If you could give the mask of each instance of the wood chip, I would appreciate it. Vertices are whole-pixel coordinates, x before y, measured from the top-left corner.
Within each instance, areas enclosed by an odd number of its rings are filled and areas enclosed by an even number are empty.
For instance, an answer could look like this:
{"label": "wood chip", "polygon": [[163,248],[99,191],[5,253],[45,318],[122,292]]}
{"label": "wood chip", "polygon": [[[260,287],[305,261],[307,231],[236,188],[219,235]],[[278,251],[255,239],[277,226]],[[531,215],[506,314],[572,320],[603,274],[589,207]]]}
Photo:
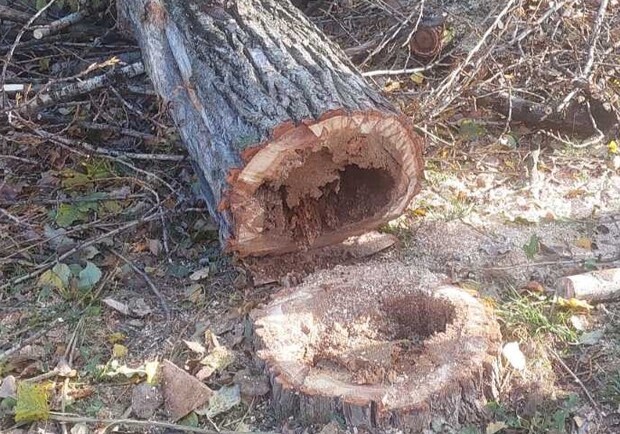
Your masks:
{"label": "wood chip", "polygon": [[162,365],[163,391],[165,406],[171,417],[175,420],[179,420],[195,409],[206,404],[213,394],[213,391],[203,383],[168,360],[163,360]]}

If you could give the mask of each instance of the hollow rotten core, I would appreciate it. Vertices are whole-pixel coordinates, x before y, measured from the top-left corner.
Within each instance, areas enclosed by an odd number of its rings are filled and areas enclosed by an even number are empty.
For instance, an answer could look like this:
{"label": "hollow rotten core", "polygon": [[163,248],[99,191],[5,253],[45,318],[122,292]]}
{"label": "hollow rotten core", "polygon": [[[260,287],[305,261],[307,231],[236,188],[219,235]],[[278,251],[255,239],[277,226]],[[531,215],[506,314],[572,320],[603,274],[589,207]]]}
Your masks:
{"label": "hollow rotten core", "polygon": [[266,145],[251,159],[235,181],[231,202],[235,225],[235,238],[230,247],[242,256],[249,252],[253,254],[284,253],[305,248],[329,245],[370,230],[401,213],[413,195],[419,190],[420,146],[412,146],[419,139],[396,118],[375,118],[367,115],[339,116],[309,125],[302,124]]}

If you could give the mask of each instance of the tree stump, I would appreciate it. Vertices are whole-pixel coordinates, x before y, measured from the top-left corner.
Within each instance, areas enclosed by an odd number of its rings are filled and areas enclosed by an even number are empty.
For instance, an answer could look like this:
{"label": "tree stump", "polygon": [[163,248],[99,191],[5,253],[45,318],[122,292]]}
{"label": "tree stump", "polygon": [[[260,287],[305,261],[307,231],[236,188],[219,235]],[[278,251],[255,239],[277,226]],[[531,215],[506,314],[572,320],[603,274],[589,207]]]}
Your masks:
{"label": "tree stump", "polygon": [[219,223],[221,240],[225,247],[239,256],[277,254],[333,244],[368,231],[401,214],[420,187],[422,142],[399,112],[363,79],[341,50],[332,43],[287,0],[118,0],[120,20],[132,29],[141,47],[146,66],[156,91],[167,103],[200,178],[204,197],[211,212]]}
{"label": "tree stump", "polygon": [[291,417],[306,423],[325,423],[339,414],[349,426],[382,432],[391,427],[408,432],[420,432],[437,419],[456,427],[463,423],[477,421],[483,417],[486,398],[496,397],[501,341],[499,327],[492,314],[473,296],[457,287],[439,284],[436,288],[421,287],[414,270],[393,264],[371,266],[337,267],[331,272],[318,273],[299,287],[280,291],[269,304],[253,314],[259,356],[271,378],[273,408],[280,419]]}

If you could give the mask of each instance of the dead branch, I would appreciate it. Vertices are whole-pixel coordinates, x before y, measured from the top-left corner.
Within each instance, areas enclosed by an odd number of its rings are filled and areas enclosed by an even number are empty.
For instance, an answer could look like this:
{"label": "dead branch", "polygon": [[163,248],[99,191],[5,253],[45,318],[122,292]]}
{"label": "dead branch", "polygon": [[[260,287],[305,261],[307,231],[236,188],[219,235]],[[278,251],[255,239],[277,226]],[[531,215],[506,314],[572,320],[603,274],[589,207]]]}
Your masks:
{"label": "dead branch", "polygon": [[[32,17],[32,15],[21,11],[16,10],[6,6],[0,5],[0,20],[5,20],[14,22],[24,24],[28,23]],[[41,19],[39,16],[39,20]]]}
{"label": "dead branch", "polygon": [[48,324],[42,329],[20,342],[16,344],[12,347],[4,352],[0,353],[0,363],[6,359],[11,355],[15,353],[25,346],[35,341],[44,335],[58,326],[64,323],[63,318],[56,318]]}
{"label": "dead branch", "polygon": [[37,95],[29,101],[12,108],[4,111],[6,113],[12,111],[16,111],[23,114],[36,111],[59,102],[70,100],[78,96],[90,93],[95,90],[114,83],[120,79],[129,79],[145,73],[144,65],[140,62],[136,62],[94,77],[68,85],[56,90],[51,90]]}
{"label": "dead branch", "polygon": [[264,432],[254,431],[251,433],[245,433],[237,431],[233,431],[221,430],[217,431],[166,422],[129,419],[102,419],[86,417],[74,416],[54,412],[50,414],[49,418],[58,422],[75,423],[102,424],[107,425],[106,430],[118,425],[127,425],[147,428],[150,427],[165,428],[180,431],[204,434],[276,434],[272,432]]}
{"label": "dead branch", "polygon": [[44,26],[39,27],[33,30],[33,35],[35,39],[41,39],[51,35],[57,33],[66,28],[81,21],[91,13],[87,9],[83,9],[85,10],[78,11],[61,18],[48,24]]}
{"label": "dead branch", "polygon": [[577,275],[568,276],[560,278],[556,285],[558,295],[565,298],[574,298],[596,302],[604,302],[614,300],[620,298],[620,268],[613,268],[611,269],[594,271]]}
{"label": "dead branch", "polygon": [[147,284],[155,296],[159,299],[161,306],[164,311],[166,318],[166,323],[169,323],[171,319],[171,312],[167,302],[164,296],[146,273],[135,265],[135,264],[123,255],[115,250],[110,248],[110,252],[131,267],[134,272],[144,279]]}

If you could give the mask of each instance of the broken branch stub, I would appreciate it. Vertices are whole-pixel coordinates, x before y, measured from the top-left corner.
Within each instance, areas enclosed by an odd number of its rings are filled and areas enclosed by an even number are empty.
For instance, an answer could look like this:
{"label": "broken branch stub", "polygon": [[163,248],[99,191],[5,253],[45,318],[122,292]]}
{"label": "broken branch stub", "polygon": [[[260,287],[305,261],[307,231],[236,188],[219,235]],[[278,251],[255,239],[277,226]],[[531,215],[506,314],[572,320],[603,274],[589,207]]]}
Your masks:
{"label": "broken branch stub", "polygon": [[338,243],[351,236],[366,232],[401,214],[419,189],[422,170],[422,141],[411,129],[406,119],[360,76],[342,51],[332,43],[287,0],[239,0],[231,2],[213,2],[170,0],[118,1],[121,20],[130,24],[141,46],[146,65],[156,90],[165,99],[193,161],[207,205],[219,224],[221,241],[226,248],[240,256],[278,254]]}

